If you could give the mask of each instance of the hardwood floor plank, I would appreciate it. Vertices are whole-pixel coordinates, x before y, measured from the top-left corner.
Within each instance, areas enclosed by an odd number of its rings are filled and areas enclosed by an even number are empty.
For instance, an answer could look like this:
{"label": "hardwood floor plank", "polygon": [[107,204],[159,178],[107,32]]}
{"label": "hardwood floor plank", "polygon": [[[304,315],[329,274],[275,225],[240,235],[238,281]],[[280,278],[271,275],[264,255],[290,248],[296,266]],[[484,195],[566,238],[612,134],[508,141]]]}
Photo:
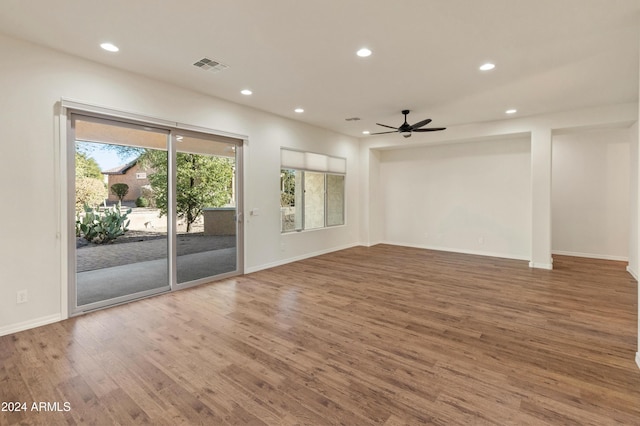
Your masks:
{"label": "hardwood floor plank", "polygon": [[155,424],[147,414],[137,403],[137,402],[121,389],[117,389],[102,397],[103,403],[113,418],[115,423],[120,424]]}
{"label": "hardwood floor plank", "polygon": [[250,274],[135,302],[0,338],[0,401],[36,401],[70,403],[70,411],[0,412],[0,424],[91,424],[350,425],[483,424],[500,425],[581,424],[640,424],[640,372],[634,362],[637,342],[637,285],[621,262],[554,256],[554,271],[530,269],[526,262],[385,245],[357,247]]}

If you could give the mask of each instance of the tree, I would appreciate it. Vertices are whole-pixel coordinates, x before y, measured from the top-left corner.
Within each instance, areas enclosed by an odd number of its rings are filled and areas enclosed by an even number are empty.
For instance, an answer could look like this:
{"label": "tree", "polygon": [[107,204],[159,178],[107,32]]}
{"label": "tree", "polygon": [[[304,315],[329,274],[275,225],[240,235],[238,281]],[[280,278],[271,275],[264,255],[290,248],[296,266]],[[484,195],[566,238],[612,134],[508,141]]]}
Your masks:
{"label": "tree", "polygon": [[76,194],[75,201],[75,208],[77,212],[82,212],[86,206],[95,207],[102,203],[108,197],[106,186],[101,180],[93,178],[80,176],[82,177],[76,177],[75,184],[75,190]]}
{"label": "tree", "polygon": [[75,156],[75,188],[76,196],[75,207],[78,212],[83,211],[85,205],[95,207],[104,201],[108,195],[106,185],[104,184],[103,177],[99,166],[95,160],[83,152],[76,151]]}
{"label": "tree", "polygon": [[76,151],[75,156],[75,160],[76,178],[80,177],[95,178],[93,179],[103,180],[103,175],[97,162],[92,158],[88,157],[86,153]]}
{"label": "tree", "polygon": [[117,196],[118,197],[120,202],[122,202],[124,198],[128,193],[129,191],[129,187],[127,184],[123,183],[116,183],[111,186],[111,193]]}
{"label": "tree", "polygon": [[287,169],[281,169],[281,207],[295,206],[295,170]]}
{"label": "tree", "polygon": [[[185,220],[187,227],[186,231],[190,233],[192,224],[200,217],[204,208],[209,207],[221,207],[231,202],[234,168],[234,160],[231,158],[178,152],[176,158],[176,212],[178,217]],[[141,159],[145,165],[149,165],[149,169],[154,170],[148,176],[156,201],[156,205],[160,210],[160,214],[167,214],[167,153],[162,151],[148,150]]]}

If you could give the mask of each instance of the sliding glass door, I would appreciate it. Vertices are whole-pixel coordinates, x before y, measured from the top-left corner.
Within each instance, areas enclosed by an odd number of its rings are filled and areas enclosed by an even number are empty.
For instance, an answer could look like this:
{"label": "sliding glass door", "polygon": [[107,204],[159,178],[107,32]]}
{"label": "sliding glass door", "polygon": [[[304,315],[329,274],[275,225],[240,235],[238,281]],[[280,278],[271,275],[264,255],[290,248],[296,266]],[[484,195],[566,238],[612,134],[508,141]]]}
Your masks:
{"label": "sliding glass door", "polygon": [[240,140],[168,128],[164,129],[133,123],[80,114],[71,114],[70,125],[69,174],[74,177],[69,181],[69,226],[74,235],[70,237],[69,270],[74,272],[69,291],[70,313],[75,314],[191,285],[199,284],[220,277],[240,273],[239,237],[242,231],[239,223],[238,170],[237,154],[242,145]]}
{"label": "sliding glass door", "polygon": [[203,135],[184,132],[176,132],[176,192],[177,241],[176,245],[177,283],[182,284],[236,271],[238,267],[237,251],[238,229],[236,182],[236,144],[207,138]]}

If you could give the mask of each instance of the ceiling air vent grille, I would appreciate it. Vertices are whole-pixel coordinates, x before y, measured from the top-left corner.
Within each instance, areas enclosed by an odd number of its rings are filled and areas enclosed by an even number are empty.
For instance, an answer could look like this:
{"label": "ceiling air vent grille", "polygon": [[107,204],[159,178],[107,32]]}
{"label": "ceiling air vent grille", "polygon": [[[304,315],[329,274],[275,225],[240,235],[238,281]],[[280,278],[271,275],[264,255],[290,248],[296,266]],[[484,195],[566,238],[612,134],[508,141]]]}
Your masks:
{"label": "ceiling air vent grille", "polygon": [[228,66],[223,64],[219,62],[205,57],[194,63],[193,65],[202,69],[210,71],[215,73],[219,72],[228,68]]}

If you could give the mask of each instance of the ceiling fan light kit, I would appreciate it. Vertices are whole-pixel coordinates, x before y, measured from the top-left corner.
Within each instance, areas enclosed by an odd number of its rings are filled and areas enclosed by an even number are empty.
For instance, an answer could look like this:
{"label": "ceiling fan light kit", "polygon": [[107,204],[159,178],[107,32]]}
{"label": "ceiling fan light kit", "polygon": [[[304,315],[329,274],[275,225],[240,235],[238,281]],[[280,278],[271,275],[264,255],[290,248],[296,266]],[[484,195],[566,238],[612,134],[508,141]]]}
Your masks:
{"label": "ceiling fan light kit", "polygon": [[418,122],[412,125],[408,124],[407,120],[407,116],[410,112],[410,110],[403,110],[401,114],[404,114],[404,123],[399,127],[395,127],[379,123],[375,123],[380,126],[389,128],[394,130],[390,131],[371,133],[371,135],[385,134],[392,133],[399,133],[403,135],[403,137],[407,138],[411,136],[413,132],[424,132],[441,131],[447,128],[422,128],[432,121],[430,118]]}

